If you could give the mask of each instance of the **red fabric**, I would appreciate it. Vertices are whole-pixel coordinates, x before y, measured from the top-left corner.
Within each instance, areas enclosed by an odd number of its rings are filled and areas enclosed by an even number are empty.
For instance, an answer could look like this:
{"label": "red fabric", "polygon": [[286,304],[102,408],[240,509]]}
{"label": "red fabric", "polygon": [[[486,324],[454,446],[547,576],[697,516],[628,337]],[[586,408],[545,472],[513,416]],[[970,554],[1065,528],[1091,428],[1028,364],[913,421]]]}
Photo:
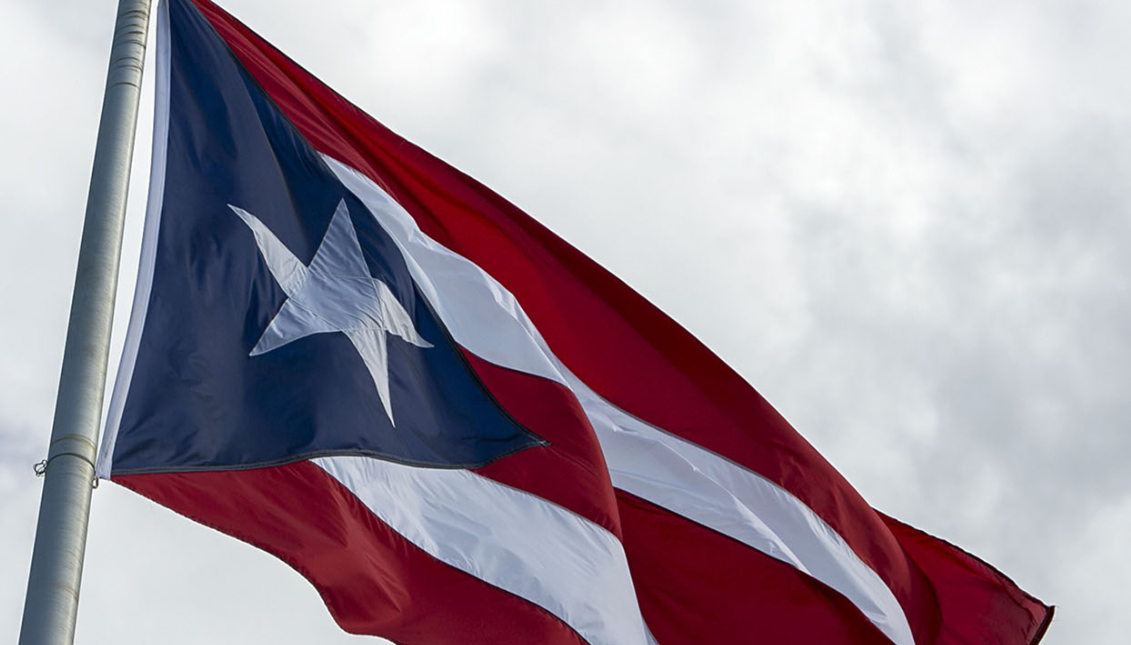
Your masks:
{"label": "red fabric", "polygon": [[[645,421],[727,457],[787,489],[817,513],[885,580],[905,610],[919,645],[977,642],[1027,643],[1043,626],[1049,609],[1040,606],[1027,627],[1017,633],[1009,615],[999,622],[994,612],[953,620],[948,608],[964,606],[940,597],[965,584],[951,584],[950,576],[961,582],[973,574],[922,556],[918,542],[906,543],[908,533],[892,529],[848,484],[763,398],[702,344],[622,282],[496,194],[381,126],[207,0],[194,0],[250,72],[315,148],[360,170],[385,188],[416,220],[425,233],[482,267],[514,294],[558,356],[591,387],[614,404]],[[585,512],[603,513],[607,502],[599,500]],[[574,446],[578,454],[588,454],[587,438]],[[548,418],[548,410],[524,412],[532,417]],[[577,505],[557,491],[545,490],[568,504]],[[952,630],[966,640],[946,640]],[[645,583],[638,583],[641,594],[649,593]],[[685,543],[681,553],[699,546]],[[507,476],[484,469],[489,477]],[[836,612],[834,599],[824,608]],[[627,511],[621,499],[622,521]],[[940,620],[952,621],[940,630]],[[695,602],[689,589],[686,601]]]}
{"label": "red fabric", "polygon": [[688,645],[705,643],[752,644],[785,644],[891,645],[889,640],[846,598],[789,565],[773,559],[738,542],[622,491],[618,491],[626,550],[645,620],[661,645]]}
{"label": "red fabric", "polygon": [[549,446],[528,449],[492,463],[474,472],[504,484],[532,493],[566,508],[604,527],[620,538],[621,531],[612,484],[597,439],[575,396],[562,385],[542,378],[496,366],[466,352],[465,356],[477,375],[504,408],[522,425],[549,442]]}
{"label": "red fabric", "polygon": [[276,555],[313,583],[336,621],[350,633],[377,635],[405,644],[471,643],[581,645],[585,642],[568,626],[539,607],[437,561],[382,523],[347,489],[316,465],[304,462],[284,466],[246,471],[146,474],[113,477],[114,481],[182,514]]}
{"label": "red fabric", "polygon": [[885,522],[909,555],[929,577],[938,596],[942,620],[942,630],[935,642],[939,645],[1008,645],[1039,642],[1053,616],[1053,610],[1022,590],[1006,576],[978,558],[952,545],[884,515]]}

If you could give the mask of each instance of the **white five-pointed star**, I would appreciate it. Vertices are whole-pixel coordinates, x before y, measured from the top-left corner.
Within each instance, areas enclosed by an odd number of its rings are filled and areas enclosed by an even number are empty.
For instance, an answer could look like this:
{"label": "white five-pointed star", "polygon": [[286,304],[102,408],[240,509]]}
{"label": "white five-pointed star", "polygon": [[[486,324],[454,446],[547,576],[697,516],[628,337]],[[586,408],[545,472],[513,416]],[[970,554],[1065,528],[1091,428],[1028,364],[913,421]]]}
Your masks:
{"label": "white five-pointed star", "polygon": [[433,347],[418,334],[409,315],[385,283],[371,277],[344,199],[338,207],[310,265],[306,266],[255,216],[236,206],[228,205],[252,231],[259,249],[271,273],[288,297],[251,352],[251,356],[260,355],[307,336],[320,333],[341,332],[348,337],[367,366],[389,419],[393,422],[388,375],[387,334],[391,333],[418,347],[427,348]]}

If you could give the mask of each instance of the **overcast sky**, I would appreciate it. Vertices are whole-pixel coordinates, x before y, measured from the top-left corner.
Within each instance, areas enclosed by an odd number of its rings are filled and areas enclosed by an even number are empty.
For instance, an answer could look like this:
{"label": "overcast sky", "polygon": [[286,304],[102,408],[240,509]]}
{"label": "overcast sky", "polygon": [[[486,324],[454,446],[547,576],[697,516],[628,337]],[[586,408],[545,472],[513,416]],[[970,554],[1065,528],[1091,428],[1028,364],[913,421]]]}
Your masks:
{"label": "overcast sky", "polygon": [[[224,6],[383,123],[489,185],[606,266],[678,320],[753,383],[877,508],[981,555],[1059,611],[1046,644],[1123,645],[1129,631],[1127,580],[1131,580],[1131,401],[1131,116],[1131,3],[1112,0],[765,1],[627,0],[557,2],[458,0],[226,0]],[[113,0],[0,1],[0,143],[0,344],[0,643],[16,643],[41,485],[31,468],[46,452],[114,12]],[[310,585],[275,559],[107,483],[94,496],[77,640],[81,643],[335,643],[359,640],[339,632]],[[153,82],[146,80],[112,360],[116,363],[131,299],[148,167]]]}

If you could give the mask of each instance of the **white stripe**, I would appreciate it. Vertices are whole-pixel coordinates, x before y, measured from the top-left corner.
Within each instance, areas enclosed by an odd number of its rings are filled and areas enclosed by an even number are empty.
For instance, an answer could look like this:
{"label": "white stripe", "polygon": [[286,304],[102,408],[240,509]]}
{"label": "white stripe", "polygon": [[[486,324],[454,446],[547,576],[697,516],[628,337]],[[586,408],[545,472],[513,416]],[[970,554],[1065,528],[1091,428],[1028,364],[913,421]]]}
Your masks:
{"label": "white stripe", "polygon": [[913,634],[900,604],[884,581],[860,559],[840,535],[805,504],[778,485],[699,446],[655,428],[631,416],[571,379],[571,383],[598,435],[614,486],[733,538],[807,573],[847,597],[886,635],[897,645],[914,645]]}
{"label": "white stripe", "polygon": [[154,124],[149,189],[141,247],[141,254],[132,310],[108,412],[101,448],[98,455],[96,471],[98,478],[109,479],[112,468],[112,459],[125,401],[131,383],[151,292],[166,173],[166,157],[169,123],[169,100],[170,66],[168,2],[161,2],[158,7],[155,100]]}
{"label": "white stripe", "polygon": [[364,457],[331,457],[312,460],[355,494],[377,517],[410,542],[442,562],[540,606],[570,626],[592,645],[646,645],[650,640],[643,625],[623,548],[619,540],[605,529],[552,503],[464,470],[422,469]]}
{"label": "white stripe", "polygon": [[457,342],[473,353],[495,364],[562,382],[574,391],[597,433],[615,486],[742,542],[811,575],[848,598],[897,645],[915,645],[908,621],[897,599],[880,577],[854,553],[841,536],[793,494],[755,473],[698,446],[642,422],[604,400],[569,371],[552,352],[510,292],[479,267],[423,234],[410,215],[369,178],[341,163],[324,156],[342,182],[365,203],[404,253],[409,269]]}

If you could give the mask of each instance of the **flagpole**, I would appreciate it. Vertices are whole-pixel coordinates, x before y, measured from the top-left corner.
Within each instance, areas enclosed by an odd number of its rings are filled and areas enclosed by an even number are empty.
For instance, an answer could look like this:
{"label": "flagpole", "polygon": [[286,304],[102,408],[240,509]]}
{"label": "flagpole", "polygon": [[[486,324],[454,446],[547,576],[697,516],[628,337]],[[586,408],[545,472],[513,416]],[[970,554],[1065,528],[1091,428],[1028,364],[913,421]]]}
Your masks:
{"label": "flagpole", "polygon": [[125,211],[149,19],[150,0],[119,0],[117,15],[90,184],[50,444],[43,472],[44,481],[19,643],[23,645],[69,645],[73,642],[100,424]]}

